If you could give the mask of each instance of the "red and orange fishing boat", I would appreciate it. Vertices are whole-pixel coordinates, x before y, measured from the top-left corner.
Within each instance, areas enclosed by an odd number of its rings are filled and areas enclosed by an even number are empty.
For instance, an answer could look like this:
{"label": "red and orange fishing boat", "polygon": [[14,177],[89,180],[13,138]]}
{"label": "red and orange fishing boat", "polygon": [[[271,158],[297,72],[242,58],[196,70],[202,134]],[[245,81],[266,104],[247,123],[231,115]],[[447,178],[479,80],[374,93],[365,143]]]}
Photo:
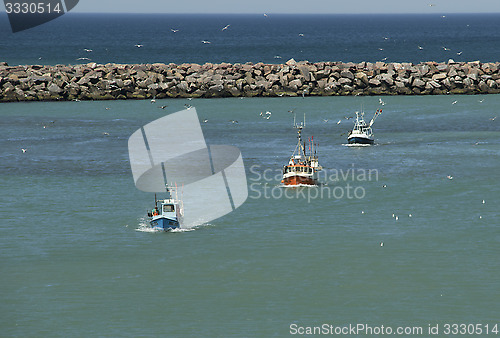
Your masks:
{"label": "red and orange fishing boat", "polygon": [[315,186],[317,183],[317,172],[322,169],[318,162],[318,158],[316,148],[312,136],[309,140],[309,153],[306,152],[306,144],[302,140],[301,135],[303,127],[305,127],[305,122],[298,125],[294,123],[294,127],[297,129],[298,135],[298,142],[295,149],[290,158],[288,164],[283,167],[283,177],[281,183],[286,186],[293,186],[304,185]]}

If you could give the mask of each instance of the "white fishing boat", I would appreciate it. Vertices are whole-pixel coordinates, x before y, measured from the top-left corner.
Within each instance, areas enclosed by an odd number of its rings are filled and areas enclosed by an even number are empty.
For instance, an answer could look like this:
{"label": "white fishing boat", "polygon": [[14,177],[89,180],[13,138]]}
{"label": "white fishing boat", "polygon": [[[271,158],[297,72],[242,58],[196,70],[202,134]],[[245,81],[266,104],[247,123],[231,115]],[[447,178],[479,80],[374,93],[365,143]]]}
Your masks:
{"label": "white fishing boat", "polygon": [[377,116],[381,114],[382,110],[378,109],[368,124],[364,119],[364,111],[356,112],[356,118],[353,129],[349,132],[348,137],[348,144],[374,144],[374,137],[372,129],[372,126]]}
{"label": "white fishing boat", "polygon": [[166,231],[170,231],[181,227],[183,214],[183,208],[182,201],[177,198],[177,188],[167,188],[167,193],[169,196],[165,199],[156,200],[156,193],[155,196],[155,207],[148,214],[150,226],[155,230]]}

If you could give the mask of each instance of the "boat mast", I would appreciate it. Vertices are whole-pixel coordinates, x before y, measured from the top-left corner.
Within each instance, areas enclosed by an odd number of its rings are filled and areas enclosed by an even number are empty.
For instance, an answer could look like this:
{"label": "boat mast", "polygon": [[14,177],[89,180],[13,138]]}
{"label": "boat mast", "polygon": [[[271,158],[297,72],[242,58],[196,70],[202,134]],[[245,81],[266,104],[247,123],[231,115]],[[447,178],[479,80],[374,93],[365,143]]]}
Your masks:
{"label": "boat mast", "polygon": [[301,135],[302,130],[305,126],[305,113],[304,116],[304,121],[299,124],[296,123],[295,118],[295,112],[294,114],[294,126],[297,130],[298,136],[297,135],[298,139],[299,154],[305,158],[305,143],[304,146],[302,140]]}

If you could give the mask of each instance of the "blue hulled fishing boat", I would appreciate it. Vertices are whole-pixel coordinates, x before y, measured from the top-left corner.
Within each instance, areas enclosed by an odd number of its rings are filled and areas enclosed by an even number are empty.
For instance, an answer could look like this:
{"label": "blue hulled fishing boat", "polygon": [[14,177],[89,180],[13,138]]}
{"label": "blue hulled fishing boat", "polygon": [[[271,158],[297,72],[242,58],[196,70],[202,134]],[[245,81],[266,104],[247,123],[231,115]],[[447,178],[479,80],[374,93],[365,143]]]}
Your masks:
{"label": "blue hulled fishing boat", "polygon": [[167,190],[169,194],[169,198],[165,199],[157,200],[155,194],[155,205],[154,209],[150,212],[149,211],[147,216],[151,218],[149,222],[151,227],[156,230],[163,231],[170,231],[181,227],[182,219],[183,212],[182,201],[178,200],[177,197],[173,197],[174,193],[177,195],[176,190],[173,193],[172,189]]}

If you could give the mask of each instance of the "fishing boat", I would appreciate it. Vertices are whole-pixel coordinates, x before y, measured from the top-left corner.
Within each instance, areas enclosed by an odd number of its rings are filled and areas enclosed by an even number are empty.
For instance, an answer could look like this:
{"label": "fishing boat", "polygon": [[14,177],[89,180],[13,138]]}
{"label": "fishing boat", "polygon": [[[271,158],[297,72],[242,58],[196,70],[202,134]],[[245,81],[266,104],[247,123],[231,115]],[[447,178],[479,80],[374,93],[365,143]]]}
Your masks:
{"label": "fishing boat", "polygon": [[374,138],[372,128],[371,128],[377,116],[381,114],[382,110],[378,109],[368,124],[364,119],[364,111],[356,112],[356,118],[353,129],[349,132],[348,137],[348,144],[374,144]]}
{"label": "fishing boat", "polygon": [[317,172],[323,169],[319,164],[316,147],[313,141],[313,137],[311,135],[309,146],[309,153],[306,152],[306,144],[302,140],[302,135],[301,137],[302,130],[305,126],[305,115],[304,117],[304,122],[299,125],[294,122],[294,126],[297,130],[298,136],[298,141],[296,147],[289,160],[288,164],[283,167],[283,174],[281,183],[286,186],[291,186],[304,185],[315,186],[317,183]]}
{"label": "fishing boat", "polygon": [[155,206],[151,212],[148,212],[148,217],[150,217],[150,225],[154,230],[165,231],[169,231],[180,228],[182,222],[183,210],[182,202],[177,197],[177,190],[172,188],[167,188],[168,198],[158,200],[155,193]]}

